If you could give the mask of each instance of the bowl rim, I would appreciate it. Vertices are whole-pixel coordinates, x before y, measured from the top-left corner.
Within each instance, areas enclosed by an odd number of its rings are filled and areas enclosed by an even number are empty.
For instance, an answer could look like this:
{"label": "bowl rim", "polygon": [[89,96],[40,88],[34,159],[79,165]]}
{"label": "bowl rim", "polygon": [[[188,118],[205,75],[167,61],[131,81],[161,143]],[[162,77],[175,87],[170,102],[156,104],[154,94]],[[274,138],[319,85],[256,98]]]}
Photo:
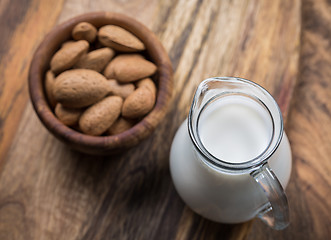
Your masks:
{"label": "bowl rim", "polygon": [[[72,18],[56,26],[47,34],[39,45],[34,54],[31,62],[28,77],[28,82],[30,98],[34,108],[39,118],[46,128],[57,137],[75,147],[78,143],[81,147],[95,148],[111,150],[121,148],[127,148],[135,145],[153,132],[156,127],[164,117],[170,101],[173,84],[173,72],[171,62],[163,46],[154,33],[141,23],[134,19],[123,14],[112,12],[90,12]],[[65,40],[71,38],[71,31],[76,24],[83,21],[91,23],[98,28],[107,24],[101,24],[105,22],[119,26],[129,31],[135,35],[145,44],[148,55],[158,68],[157,76],[158,80],[158,91],[156,99],[156,103],[152,111],[148,114],[134,126],[125,132],[116,135],[108,136],[92,136],[76,131],[60,122],[53,113],[45,97],[43,80],[46,72],[49,68],[50,58]]]}

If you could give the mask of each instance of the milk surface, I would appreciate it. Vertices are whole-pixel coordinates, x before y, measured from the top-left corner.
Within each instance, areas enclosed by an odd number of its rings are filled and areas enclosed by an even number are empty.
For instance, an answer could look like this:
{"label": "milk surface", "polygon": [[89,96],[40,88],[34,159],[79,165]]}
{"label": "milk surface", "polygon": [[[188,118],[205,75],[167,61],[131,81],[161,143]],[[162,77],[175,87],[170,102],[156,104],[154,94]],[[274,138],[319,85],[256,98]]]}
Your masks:
{"label": "milk surface", "polygon": [[198,131],[202,143],[209,152],[217,158],[230,163],[239,163],[251,160],[258,156],[268,147],[272,134],[272,121],[267,111],[257,102],[247,97],[239,96],[229,96],[215,101],[207,105],[207,107],[202,111],[198,125]]}

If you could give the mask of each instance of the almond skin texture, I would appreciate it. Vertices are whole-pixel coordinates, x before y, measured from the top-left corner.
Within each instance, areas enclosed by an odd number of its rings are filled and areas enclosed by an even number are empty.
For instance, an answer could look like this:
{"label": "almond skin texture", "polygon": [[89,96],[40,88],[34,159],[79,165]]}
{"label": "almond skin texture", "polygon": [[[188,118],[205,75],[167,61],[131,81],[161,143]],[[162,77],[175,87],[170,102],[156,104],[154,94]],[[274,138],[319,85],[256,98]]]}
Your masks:
{"label": "almond skin texture", "polygon": [[154,106],[155,102],[155,97],[150,90],[146,87],[140,87],[135,90],[131,95],[126,98],[123,104],[122,111],[122,116],[130,119],[139,118],[143,116],[152,110]]}
{"label": "almond skin texture", "polygon": [[135,81],[153,75],[157,69],[156,65],[149,61],[144,59],[138,54],[123,54],[114,58],[107,66],[104,71],[104,75],[109,79],[115,79],[122,83],[126,83]]}
{"label": "almond skin texture", "polygon": [[89,69],[99,72],[101,72],[113,57],[114,57],[115,53],[112,49],[108,48],[102,48],[90,52],[87,54],[82,56],[74,66],[74,68],[78,68]]}
{"label": "almond skin texture", "polygon": [[110,87],[109,87],[111,95],[116,95],[122,97],[123,99],[127,98],[130,94],[134,92],[135,88],[134,84],[129,83],[127,84],[121,84],[116,81],[117,80],[112,79],[110,80],[108,80]]}
{"label": "almond skin texture", "polygon": [[60,104],[58,103],[55,108],[55,113],[59,120],[64,124],[68,126],[72,126],[77,124],[80,117],[83,111],[82,109],[75,109],[63,107],[62,104]]}
{"label": "almond skin texture", "polygon": [[55,81],[53,92],[56,101],[60,103],[64,106],[70,108],[79,108],[88,106],[95,103],[103,98],[109,91],[108,81],[104,76],[97,72],[92,70],[84,69],[72,69],[64,72],[57,77]]}
{"label": "almond skin texture", "polygon": [[135,52],[145,50],[145,47],[143,43],[135,36],[133,34],[122,28],[114,25],[107,25],[100,28],[98,34],[98,38],[101,43],[105,46],[110,47],[118,51],[125,52]]}
{"label": "almond skin texture", "polygon": [[72,45],[70,44],[75,44],[76,42],[77,41],[70,40],[65,42],[61,45],[61,48],[69,47]]}
{"label": "almond skin texture", "polygon": [[137,88],[142,87],[146,87],[151,91],[154,96],[156,96],[156,90],[157,92],[155,84],[152,79],[148,78],[144,78],[146,79],[142,79],[138,81],[137,82],[136,84]]}
{"label": "almond skin texture", "polygon": [[53,94],[53,90],[55,82],[55,77],[52,71],[48,70],[45,77],[45,89],[47,100],[48,100],[51,107],[54,108],[56,104],[56,102],[55,98]]}
{"label": "almond skin texture", "polygon": [[81,22],[75,26],[72,32],[72,35],[73,39],[78,40],[85,40],[91,43],[94,42],[95,39],[97,35],[97,30],[92,24],[85,22]]}
{"label": "almond skin texture", "polygon": [[100,135],[106,131],[117,119],[120,115],[123,102],[122,98],[117,96],[110,96],[105,98],[93,105],[88,108],[84,112],[81,116],[79,122],[79,126],[83,133],[90,135],[96,136]]}
{"label": "almond skin texture", "polygon": [[52,72],[56,74],[60,73],[72,67],[87,51],[89,47],[89,46],[88,42],[84,40],[80,40],[65,47],[63,47],[55,53],[55,54],[52,58],[50,64]]}
{"label": "almond skin texture", "polygon": [[126,119],[122,117],[121,117],[117,119],[114,124],[112,124],[110,128],[107,130],[107,134],[110,135],[116,135],[121,133],[129,129],[135,125],[135,121],[134,121],[130,119]]}

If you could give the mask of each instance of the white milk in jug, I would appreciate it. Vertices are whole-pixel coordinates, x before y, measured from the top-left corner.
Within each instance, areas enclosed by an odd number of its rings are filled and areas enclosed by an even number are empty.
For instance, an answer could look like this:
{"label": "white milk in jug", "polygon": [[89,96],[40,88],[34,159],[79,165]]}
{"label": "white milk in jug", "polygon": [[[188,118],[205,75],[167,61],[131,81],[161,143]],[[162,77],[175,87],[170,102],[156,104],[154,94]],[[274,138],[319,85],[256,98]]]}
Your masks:
{"label": "white milk in jug", "polygon": [[[195,148],[188,134],[187,119],[179,128],[173,142],[170,155],[170,170],[175,187],[181,197],[194,211],[211,220],[226,223],[238,223],[254,218],[268,201],[262,190],[248,173],[231,173],[222,171],[205,162]],[[271,116],[262,105],[248,97],[234,95],[211,101],[202,109],[198,118],[197,129],[199,140],[207,151],[217,159],[234,164],[246,162],[258,157],[267,149],[273,136],[273,122]],[[289,144],[286,134],[284,133],[281,143],[268,162],[284,189],[288,183],[291,170],[291,153]]]}

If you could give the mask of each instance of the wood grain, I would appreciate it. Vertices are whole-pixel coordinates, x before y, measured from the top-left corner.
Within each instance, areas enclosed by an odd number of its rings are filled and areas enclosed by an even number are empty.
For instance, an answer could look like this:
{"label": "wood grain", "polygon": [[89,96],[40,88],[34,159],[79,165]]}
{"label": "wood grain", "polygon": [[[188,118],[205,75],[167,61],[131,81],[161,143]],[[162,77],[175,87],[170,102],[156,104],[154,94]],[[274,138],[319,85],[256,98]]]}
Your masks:
{"label": "wood grain", "polygon": [[13,1],[1,1],[0,6],[0,28],[2,33],[0,40],[0,119],[0,170],[5,156],[11,143],[13,137],[17,129],[23,110],[28,99],[27,86],[26,82],[27,78],[28,67],[33,53],[43,36],[55,22],[61,10],[62,1],[51,2],[34,0],[28,1],[15,0]]}
{"label": "wood grain", "polygon": [[115,1],[89,1],[67,0],[63,6],[59,20],[61,22],[75,15],[92,10],[105,10],[121,12],[133,16],[148,26],[157,34],[167,50],[175,69],[174,82],[174,92],[170,110],[167,116],[154,134],[138,146],[121,155],[110,157],[92,157],[74,152],[51,136],[41,124],[33,111],[30,102],[26,107],[16,134],[9,151],[0,178],[0,239],[208,239],[242,239],[248,234],[251,222],[235,225],[218,224],[206,220],[195,214],[184,204],[175,191],[169,173],[168,158],[172,139],[179,125],[186,116],[196,87],[205,77],[235,75],[255,81],[267,88],[277,98],[286,117],[296,79],[299,50],[300,16],[300,1],[238,1],[199,0],[185,1],[137,1],[124,3]]}
{"label": "wood grain", "polygon": [[[187,109],[193,93],[196,87],[203,79],[214,76],[235,76],[249,79],[260,84],[273,94],[280,105],[285,119],[288,112],[290,100],[295,85],[299,51],[300,21],[300,1],[274,1],[270,2],[264,1],[219,1],[195,2],[190,1],[186,6],[181,6],[182,2],[177,5],[168,17],[178,24],[170,25],[160,37],[169,51],[175,69],[178,68],[175,74],[176,94],[175,102],[179,102],[179,109]],[[185,8],[185,13],[179,14],[181,10]],[[269,22],[273,23],[271,28]],[[184,116],[188,113],[184,111]]]}
{"label": "wood grain", "polygon": [[300,58],[299,82],[288,124],[288,132],[292,147],[293,159],[292,175],[287,191],[290,204],[291,224],[288,229],[281,232],[274,231],[267,229],[256,220],[248,239],[329,239],[331,235],[331,168],[330,160],[331,152],[331,71],[331,51],[330,47],[331,41],[331,2],[324,0],[304,0],[302,11],[302,44]]}

